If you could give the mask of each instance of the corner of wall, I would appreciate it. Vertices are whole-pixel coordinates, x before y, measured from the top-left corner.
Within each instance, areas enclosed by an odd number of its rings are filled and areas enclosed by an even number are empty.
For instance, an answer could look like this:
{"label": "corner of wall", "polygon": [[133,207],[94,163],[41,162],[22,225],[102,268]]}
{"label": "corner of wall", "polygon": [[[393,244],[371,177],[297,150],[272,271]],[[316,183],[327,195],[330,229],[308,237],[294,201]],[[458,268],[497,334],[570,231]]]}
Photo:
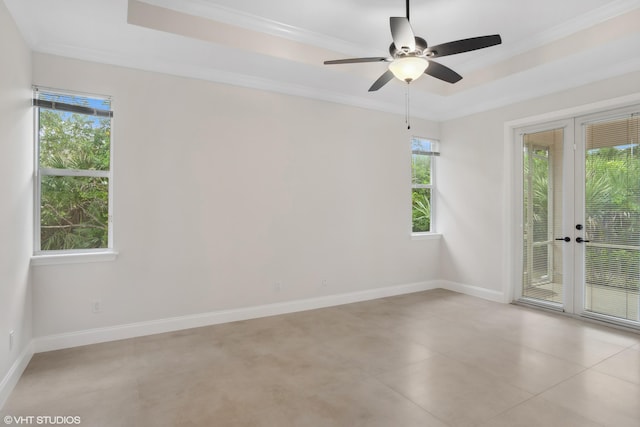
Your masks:
{"label": "corner of wall", "polygon": [[30,104],[32,77],[32,53],[14,22],[4,3],[0,1],[0,38],[3,42],[0,46],[0,56],[4,59],[0,76],[0,109],[3,113],[0,117],[0,168],[3,172],[3,179],[0,185],[0,196],[5,204],[0,212],[0,233],[3,237],[3,243],[0,249],[0,322],[0,407],[1,409],[33,355],[32,347],[32,295],[30,265],[32,250],[33,162],[33,116]]}
{"label": "corner of wall", "polygon": [[508,302],[505,293],[503,292],[492,290],[482,287],[471,285],[445,280],[440,280],[438,283],[440,288],[487,300],[495,302],[504,303]]}
{"label": "corner of wall", "polygon": [[31,339],[30,342],[26,345],[5,376],[0,382],[0,409],[2,409],[7,401],[11,393],[15,387],[30,361],[34,353]]}

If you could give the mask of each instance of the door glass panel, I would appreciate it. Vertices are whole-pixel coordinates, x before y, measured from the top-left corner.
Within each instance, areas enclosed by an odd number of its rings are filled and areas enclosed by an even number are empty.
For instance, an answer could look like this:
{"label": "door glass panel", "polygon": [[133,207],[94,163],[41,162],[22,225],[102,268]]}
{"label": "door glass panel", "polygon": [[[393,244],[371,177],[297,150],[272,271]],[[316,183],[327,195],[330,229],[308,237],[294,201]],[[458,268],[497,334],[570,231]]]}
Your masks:
{"label": "door glass panel", "polygon": [[562,237],[562,166],[564,130],[560,128],[524,135],[523,144],[524,149],[523,158],[523,234],[523,264],[522,297],[553,304],[561,304],[563,300],[563,260],[562,247],[563,241],[554,239]]}
{"label": "door glass panel", "polygon": [[640,119],[636,116],[585,124],[585,229],[585,275],[584,304],[587,311],[632,321],[639,321],[640,245],[640,152],[638,144]]}

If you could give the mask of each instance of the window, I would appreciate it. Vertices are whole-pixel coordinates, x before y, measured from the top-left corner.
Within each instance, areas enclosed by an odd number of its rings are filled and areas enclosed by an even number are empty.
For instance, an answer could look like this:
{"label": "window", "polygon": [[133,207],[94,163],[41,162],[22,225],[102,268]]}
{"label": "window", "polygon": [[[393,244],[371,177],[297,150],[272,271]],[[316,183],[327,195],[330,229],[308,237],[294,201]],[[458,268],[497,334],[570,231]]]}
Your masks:
{"label": "window", "polygon": [[35,87],[33,103],[35,107],[36,129],[36,189],[34,246],[36,255],[94,252],[102,252],[112,248],[111,235],[111,127],[112,115],[110,98],[67,93]]}
{"label": "window", "polygon": [[434,231],[432,210],[433,202],[433,194],[435,189],[434,182],[434,157],[439,155],[438,150],[438,141],[419,137],[412,137],[411,141],[412,153],[412,233],[425,233]]}

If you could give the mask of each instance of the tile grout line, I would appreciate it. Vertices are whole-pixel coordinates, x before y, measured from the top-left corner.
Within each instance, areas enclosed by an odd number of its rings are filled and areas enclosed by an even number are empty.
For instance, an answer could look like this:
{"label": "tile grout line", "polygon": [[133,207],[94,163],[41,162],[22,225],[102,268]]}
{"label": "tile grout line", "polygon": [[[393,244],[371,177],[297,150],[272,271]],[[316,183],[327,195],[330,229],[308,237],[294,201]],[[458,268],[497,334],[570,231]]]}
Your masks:
{"label": "tile grout line", "polygon": [[[372,376],[372,380],[373,379],[380,384],[391,391],[409,402],[421,410],[430,415],[436,419],[444,424],[445,426],[452,427],[449,423],[432,413],[415,401],[398,390],[395,389],[382,381],[376,376]],[[420,363],[419,361],[415,363]],[[411,365],[414,363],[410,364]]]}

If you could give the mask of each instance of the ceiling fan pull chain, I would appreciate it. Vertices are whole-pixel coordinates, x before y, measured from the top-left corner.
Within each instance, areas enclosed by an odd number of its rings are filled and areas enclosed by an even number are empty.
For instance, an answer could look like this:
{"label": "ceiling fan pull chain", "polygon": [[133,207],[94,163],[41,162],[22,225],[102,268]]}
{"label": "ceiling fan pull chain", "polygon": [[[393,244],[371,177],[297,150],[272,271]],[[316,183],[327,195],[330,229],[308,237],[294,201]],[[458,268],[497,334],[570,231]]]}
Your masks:
{"label": "ceiling fan pull chain", "polygon": [[410,118],[410,86],[408,83],[406,86],[406,94],[405,99],[406,103],[405,107],[405,122],[407,125],[407,130],[411,129]]}

